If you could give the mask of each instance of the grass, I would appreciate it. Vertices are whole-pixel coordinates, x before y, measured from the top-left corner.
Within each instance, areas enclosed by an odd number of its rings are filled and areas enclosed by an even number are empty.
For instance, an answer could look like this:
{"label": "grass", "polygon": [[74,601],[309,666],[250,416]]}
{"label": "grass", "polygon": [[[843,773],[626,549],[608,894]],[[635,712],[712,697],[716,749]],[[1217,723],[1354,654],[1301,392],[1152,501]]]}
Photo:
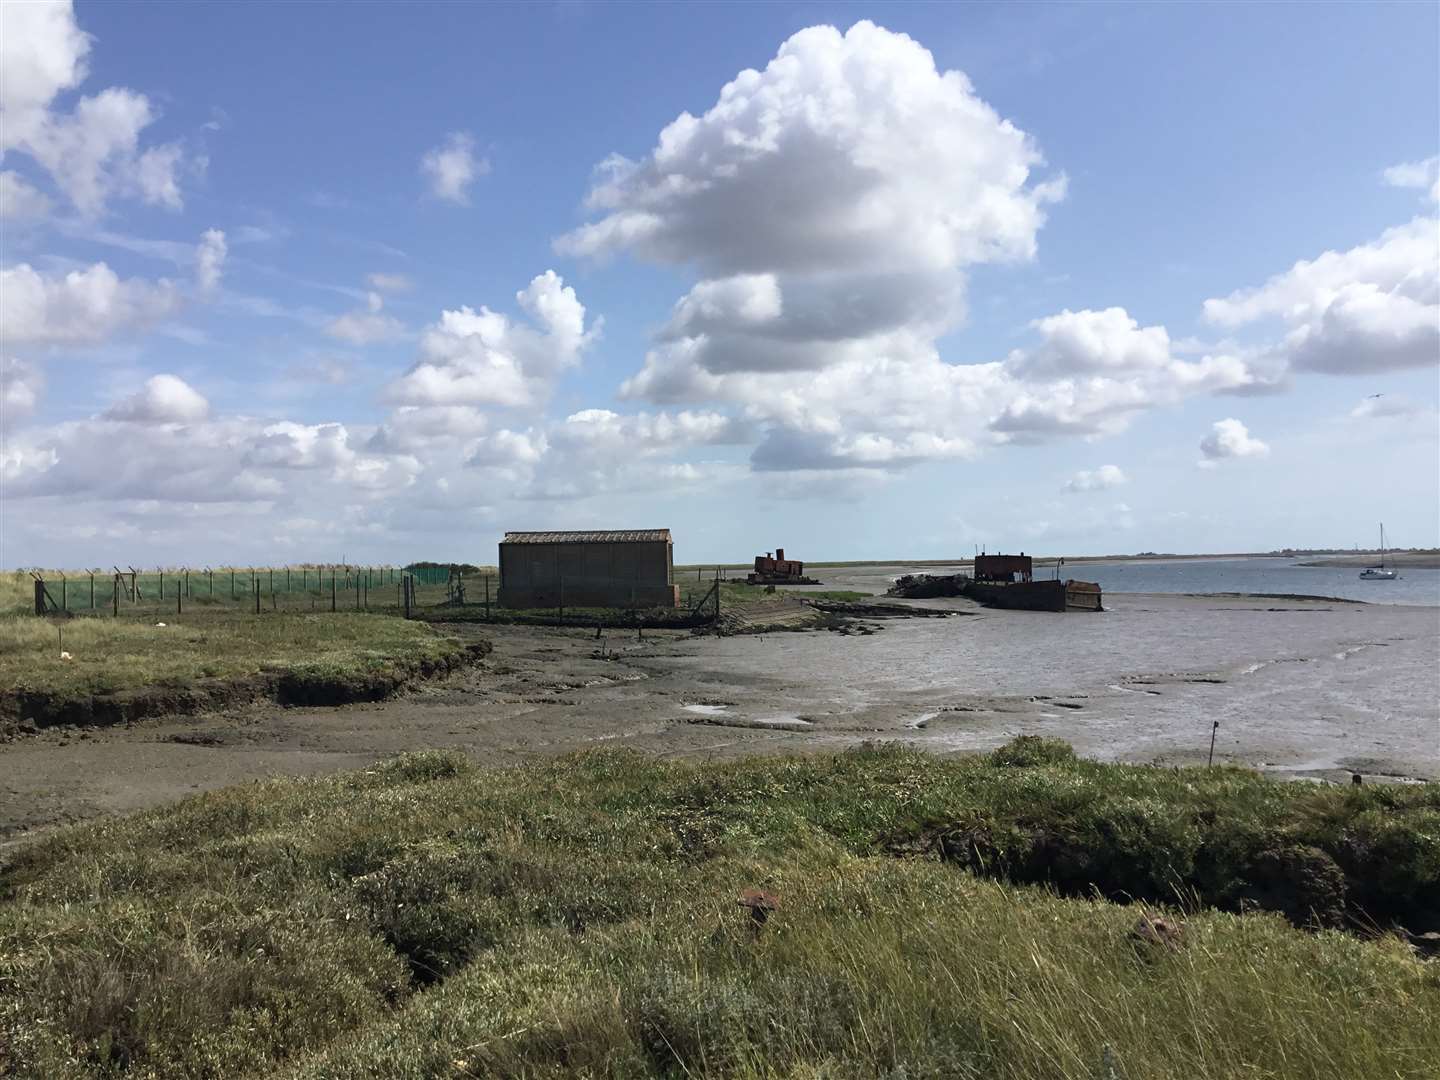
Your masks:
{"label": "grass", "polygon": [[[438,635],[426,625],[382,615],[349,612],[312,614],[266,613],[258,616],[234,611],[208,611],[166,616],[159,620],[126,618],[41,619],[34,616],[0,616],[0,685],[20,693],[39,693],[62,698],[159,686],[182,686],[200,679],[241,679],[268,671],[331,678],[361,678],[445,660],[461,649],[458,643]],[[72,659],[61,659],[61,641]]]}
{"label": "grass", "polygon": [[783,586],[776,586],[773,593],[767,593],[765,585],[750,585],[742,581],[724,581],[721,586],[722,611],[726,604],[745,604],[763,600],[768,596],[793,596],[801,599],[852,602],[875,600],[874,596],[862,592],[846,590],[824,590],[808,588],[789,589]]}
{"label": "grass", "polygon": [[[1380,888],[1437,898],[1440,796],[1434,788],[1311,789],[1228,769],[1175,771],[1081,763],[1052,743],[1028,741],[987,758],[943,759],[887,747],[809,758],[699,765],[602,750],[509,770],[481,770],[459,755],[424,752],[330,779],[268,781],[194,797],[167,809],[60,830],[13,854],[0,871],[0,1069],[31,1077],[504,1077],[1069,1078],[1430,1078],[1440,1057],[1440,968],[1420,962],[1395,938],[1297,930],[1277,914],[1236,914],[1188,902],[1180,948],[1137,942],[1130,933],[1142,909],[1089,898],[1067,899],[956,857],[941,839],[985,821],[992,830],[1044,827],[1121,865],[1137,858],[1186,897],[1198,850],[1213,851],[1216,873],[1242,874],[1260,843],[1331,851],[1347,878],[1388,873]],[[750,885],[773,891],[781,907],[758,932],[736,899]]]}

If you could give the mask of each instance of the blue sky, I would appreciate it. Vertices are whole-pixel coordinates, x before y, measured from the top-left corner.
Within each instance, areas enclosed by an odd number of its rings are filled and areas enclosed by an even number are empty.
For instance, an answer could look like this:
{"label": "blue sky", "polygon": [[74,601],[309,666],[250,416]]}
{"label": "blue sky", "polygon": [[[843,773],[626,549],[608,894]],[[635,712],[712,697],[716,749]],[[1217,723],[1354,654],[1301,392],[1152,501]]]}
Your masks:
{"label": "blue sky", "polygon": [[1435,189],[1440,137],[1440,10],[1432,5],[509,5],[9,4],[1,8],[0,173],[4,434],[2,560],[6,565],[452,558],[486,562],[505,528],[672,527],[680,560],[741,560],[778,544],[804,558],[946,557],[984,546],[1061,553],[1240,550],[1370,543],[1381,518],[1397,545],[1440,545],[1440,272]]}

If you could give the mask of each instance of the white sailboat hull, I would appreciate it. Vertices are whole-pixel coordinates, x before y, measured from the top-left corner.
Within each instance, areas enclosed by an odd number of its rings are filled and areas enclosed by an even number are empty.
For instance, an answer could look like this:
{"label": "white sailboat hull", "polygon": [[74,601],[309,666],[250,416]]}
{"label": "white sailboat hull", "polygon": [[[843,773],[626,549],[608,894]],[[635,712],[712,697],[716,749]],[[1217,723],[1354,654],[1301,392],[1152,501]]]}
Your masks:
{"label": "white sailboat hull", "polygon": [[1394,580],[1399,576],[1397,572],[1389,569],[1367,568],[1360,573],[1359,578],[1367,580]]}

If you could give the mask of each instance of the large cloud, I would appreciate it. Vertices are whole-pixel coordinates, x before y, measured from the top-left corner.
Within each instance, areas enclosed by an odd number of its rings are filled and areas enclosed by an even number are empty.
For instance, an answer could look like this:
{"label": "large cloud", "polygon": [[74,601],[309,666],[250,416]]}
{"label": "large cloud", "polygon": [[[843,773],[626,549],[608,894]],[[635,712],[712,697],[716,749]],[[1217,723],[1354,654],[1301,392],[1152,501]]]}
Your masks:
{"label": "large cloud", "polygon": [[940,362],[934,343],[964,316],[966,266],[1032,257],[1045,203],[1063,195],[1063,179],[1033,183],[1042,156],[1029,138],[978,98],[963,73],[938,71],[930,53],[907,36],[861,21],[845,33],[821,25],[793,35],[763,71],[744,71],[722,89],[717,103],[699,118],[683,113],[660,133],[656,147],[638,163],[612,156],[587,200],[600,217],[556,242],[563,252],[597,257],[628,249],[649,260],[692,266],[703,277],[676,304],[642,370],[623,385],[622,396],[659,403],[724,402],[737,406],[766,433],[752,459],[757,468],[895,468],[915,461],[968,453],[989,415],[979,389],[1005,377],[993,364],[967,370]]}
{"label": "large cloud", "polygon": [[1114,432],[1135,412],[1196,393],[1240,389],[1262,381],[1242,357],[1228,353],[1187,360],[1175,357],[1164,327],[1142,327],[1125,310],[1066,311],[1035,323],[1040,342],[995,363],[953,364],[941,359],[935,342],[964,318],[966,267],[1033,256],[1046,202],[1063,194],[1063,181],[1032,183],[1042,156],[1029,138],[978,98],[963,73],[938,71],[930,54],[910,38],[861,22],[842,35],[832,27],[810,28],[791,37],[764,71],[741,72],[702,117],[683,114],[661,133],[656,148],[640,162],[609,159],[588,201],[600,218],[560,239],[560,250],[592,256],[628,249],[649,260],[692,265],[704,276],[676,305],[640,371],[622,385],[622,396],[667,404],[722,402],[736,407],[763,432],[751,463],[765,470],[897,469],[923,460],[968,456],[993,443]]}
{"label": "large cloud", "polygon": [[[103,261],[59,276],[45,275],[26,262],[0,271],[0,332],[6,345],[52,345],[65,346],[98,344],[122,333],[145,330],[176,312],[186,297],[180,286],[168,279],[121,278]],[[222,230],[208,229],[195,250],[196,282],[201,291],[213,291],[220,279],[226,256],[226,239]]]}
{"label": "large cloud", "polygon": [[[59,94],[77,88],[86,78],[90,39],[77,25],[71,3],[63,2],[0,3],[0,156],[11,151],[23,152],[44,168],[77,209],[88,216],[99,213],[111,195],[136,196],[146,202],[178,210],[183,202],[177,177],[186,163],[183,149],[174,143],[141,148],[140,135],[157,117],[147,96],[125,88],[108,88],[95,95],[81,97],[68,112],[55,106]],[[10,204],[14,206],[15,184],[10,180]],[[37,205],[32,197],[26,204],[33,210]]]}
{"label": "large cloud", "polygon": [[7,344],[79,345],[99,343],[123,331],[146,328],[179,309],[182,294],[171,280],[122,279],[104,262],[58,277],[48,277],[25,263],[0,271],[0,322]]}
{"label": "large cloud", "polygon": [[595,256],[628,248],[657,261],[694,264],[710,277],[762,272],[825,273],[838,266],[865,266],[874,271],[947,270],[959,265],[1032,256],[1044,202],[1060,193],[1059,184],[1028,186],[1031,170],[1043,160],[1030,139],[977,97],[963,73],[937,71],[931,54],[911,38],[861,21],[844,34],[830,26],[815,26],[793,35],[763,71],[745,70],[723,88],[715,105],[699,118],[683,113],[661,132],[656,147],[639,163],[612,156],[588,200],[603,216],[560,240],[562,251]]}
{"label": "large cloud", "polygon": [[[8,499],[78,496],[97,502],[161,499],[181,514],[184,504],[291,504],[314,512],[412,485],[422,466],[412,455],[378,455],[353,447],[348,429],[337,423],[305,424],[235,415],[213,416],[206,400],[176,376],[152,377],[142,389],[94,418],[23,430],[7,441],[1,473]],[[297,474],[308,470],[314,480]]]}
{"label": "large cloud", "polygon": [[583,352],[598,333],[598,321],[586,329],[584,308],[573,290],[553,271],[546,271],[515,295],[517,302],[530,318],[529,326],[483,306],[477,312],[468,306],[442,312],[439,322],[427,329],[421,338],[420,359],[387,389],[387,400],[400,405],[481,405],[530,408],[546,401],[557,377],[579,364]]}
{"label": "large cloud", "polygon": [[1297,370],[1341,374],[1365,374],[1430,366],[1440,362],[1440,221],[1423,217],[1385,231],[1378,240],[1342,252],[1328,251],[1312,260],[1303,260],[1261,285],[1205,301],[1205,318],[1225,328],[1234,328],[1275,318],[1290,326],[1286,336],[1273,347],[1274,354]]}

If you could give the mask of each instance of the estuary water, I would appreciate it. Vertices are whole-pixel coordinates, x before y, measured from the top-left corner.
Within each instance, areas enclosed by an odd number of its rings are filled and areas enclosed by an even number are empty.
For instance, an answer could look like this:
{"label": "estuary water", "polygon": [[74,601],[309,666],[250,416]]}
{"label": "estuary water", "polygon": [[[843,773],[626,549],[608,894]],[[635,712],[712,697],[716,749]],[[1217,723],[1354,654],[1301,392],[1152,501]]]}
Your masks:
{"label": "estuary water", "polygon": [[1212,594],[1217,593],[1284,594],[1334,597],[1371,603],[1440,606],[1440,569],[1400,568],[1400,577],[1392,581],[1363,580],[1355,567],[1307,567],[1292,559],[1257,557],[1252,558],[1161,560],[1129,562],[1077,562],[1062,568],[1062,576],[1099,582],[1104,593]]}

